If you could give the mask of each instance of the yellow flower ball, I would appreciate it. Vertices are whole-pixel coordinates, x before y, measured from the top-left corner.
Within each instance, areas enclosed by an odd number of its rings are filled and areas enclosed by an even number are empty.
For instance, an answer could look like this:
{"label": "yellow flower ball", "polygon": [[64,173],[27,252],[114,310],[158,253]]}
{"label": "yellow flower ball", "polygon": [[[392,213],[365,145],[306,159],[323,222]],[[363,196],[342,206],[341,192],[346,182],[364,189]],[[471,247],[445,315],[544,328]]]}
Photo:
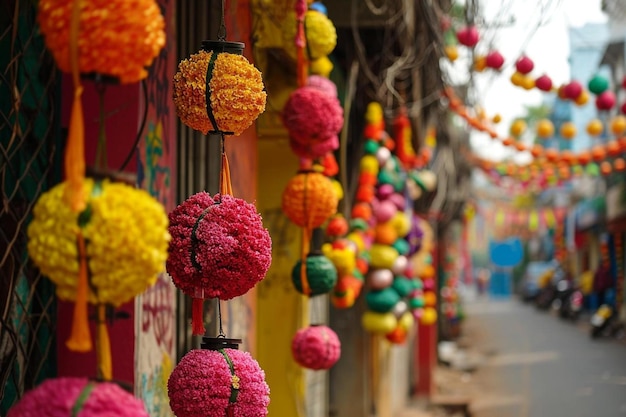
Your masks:
{"label": "yellow flower ball", "polygon": [[413,327],[414,323],[414,318],[413,314],[409,311],[403,314],[398,321],[398,326],[407,331],[411,329]]}
{"label": "yellow flower ball", "polygon": [[377,244],[373,244],[370,250],[370,265],[372,268],[391,269],[396,259],[399,255],[396,249],[390,246],[386,245]]}
{"label": "yellow flower ball", "polygon": [[[211,109],[219,130],[239,135],[252,124],[265,109],[266,101],[266,95],[261,74],[244,56],[225,52],[219,53],[215,61],[209,85],[211,90],[210,98],[211,104]],[[173,99],[177,114],[183,123],[192,128],[206,134],[214,129],[207,112],[206,101],[206,83],[207,71],[213,52],[202,50],[179,63],[178,70],[174,77],[174,94]]]}
{"label": "yellow flower ball", "polygon": [[411,221],[409,216],[404,212],[398,211],[391,220],[393,226],[398,236],[402,237],[406,236],[409,232],[411,227]]}
{"label": "yellow flower ball", "polygon": [[310,62],[309,67],[310,73],[316,75],[323,76],[321,77],[329,78],[330,74],[333,70],[334,66],[330,59],[326,55],[316,59]]}
{"label": "yellow flower ball", "polygon": [[420,321],[422,325],[430,325],[434,324],[437,320],[437,312],[434,308],[430,307],[426,307],[423,311],[421,316]]}
{"label": "yellow flower ball", "polygon": [[[337,41],[336,29],[332,21],[324,14],[314,10],[306,11],[304,24],[305,28],[306,44],[305,51],[308,55],[308,60],[314,60],[330,54],[335,49]],[[295,19],[295,13],[291,13],[283,26],[283,37],[287,52],[294,60],[297,54],[295,45],[295,41],[297,26]]]}
{"label": "yellow flower ball", "polygon": [[324,254],[333,264],[337,270],[338,276],[344,276],[349,275],[353,272],[356,267],[356,257],[354,252],[349,248],[345,248],[343,249],[333,249],[329,251],[324,252]]}
{"label": "yellow flower ball", "polygon": [[333,188],[338,200],[342,200],[344,196],[344,191],[342,185],[338,180],[333,179],[331,180]]}
{"label": "yellow flower ball", "polygon": [[376,333],[381,333],[385,334],[390,332],[394,330],[398,325],[398,321],[395,316],[391,312],[385,313],[379,313],[372,311],[366,311],[362,317],[362,325],[365,330],[369,332]]}
{"label": "yellow flower ball", "polygon": [[346,239],[354,243],[357,247],[357,249],[359,253],[364,251],[365,249],[365,242],[362,234],[358,232],[350,232],[346,237]]}
{"label": "yellow flower ball", "polygon": [[364,172],[372,174],[377,175],[379,171],[379,163],[377,159],[374,155],[365,155],[360,162],[360,168],[361,172]]}
{"label": "yellow flower ball", "polygon": [[95,182],[91,179],[85,179],[85,186],[88,197],[86,210],[81,213],[74,212],[64,203],[63,194],[67,183],[61,183],[40,197],[33,210],[34,217],[27,230],[29,255],[42,272],[56,284],[56,292],[60,299],[75,301],[79,267],[77,244],[77,235],[81,229],[85,240],[89,271],[89,302],[96,304],[109,304],[118,306],[128,301],[154,284],[159,273],[164,271],[169,239],[167,216],[162,205],[146,192],[121,183],[105,181]]}

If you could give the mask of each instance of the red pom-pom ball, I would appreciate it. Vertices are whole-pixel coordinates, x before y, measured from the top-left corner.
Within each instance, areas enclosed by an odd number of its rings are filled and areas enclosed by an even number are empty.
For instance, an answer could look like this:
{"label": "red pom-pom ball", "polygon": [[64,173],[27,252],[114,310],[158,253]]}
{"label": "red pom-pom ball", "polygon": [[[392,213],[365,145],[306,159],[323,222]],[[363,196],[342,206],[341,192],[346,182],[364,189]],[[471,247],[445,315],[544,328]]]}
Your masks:
{"label": "red pom-pom ball", "polygon": [[[70,417],[74,415],[73,407],[77,406],[79,410],[77,414],[81,417],[149,417],[142,401],[113,383],[90,381],[86,378],[65,378],[48,379],[34,389],[26,393],[20,401],[8,411],[7,417]],[[85,399],[79,401],[80,395],[86,395]]]}
{"label": "red pom-pom ball", "polygon": [[[229,415],[236,417],[265,417],[268,413],[267,408],[270,402],[268,385],[265,381],[265,374],[256,361],[247,352],[226,348],[223,352],[214,350],[195,349],[188,352],[173,370],[168,381],[168,392],[171,409],[177,417],[223,417]],[[232,371],[228,361],[232,362]]]}
{"label": "red pom-pom ball", "polygon": [[169,231],[172,237],[169,248],[169,255],[166,265],[167,271],[172,277],[174,284],[186,294],[195,298],[217,298],[227,300],[244,294],[264,278],[271,263],[271,239],[269,233],[263,226],[261,217],[256,210],[255,206],[241,199],[226,195],[213,197],[204,191],[190,197],[169,214]]}
{"label": "red pom-pom ball", "polygon": [[335,332],[327,326],[321,325],[315,325],[306,328],[300,329],[295,335],[292,341],[292,351],[295,361],[300,365],[306,368],[316,370],[325,369],[329,369],[336,363],[340,356],[341,351],[341,347],[339,339]]}

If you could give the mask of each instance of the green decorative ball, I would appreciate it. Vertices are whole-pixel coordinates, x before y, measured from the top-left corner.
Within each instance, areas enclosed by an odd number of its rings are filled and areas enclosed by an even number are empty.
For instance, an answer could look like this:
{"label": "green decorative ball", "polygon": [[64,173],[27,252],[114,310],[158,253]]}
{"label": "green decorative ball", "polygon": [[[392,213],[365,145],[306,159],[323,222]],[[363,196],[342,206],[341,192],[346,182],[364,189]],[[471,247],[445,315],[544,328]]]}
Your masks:
{"label": "green decorative ball", "polygon": [[601,94],[609,88],[609,81],[604,77],[599,75],[595,75],[588,83],[588,87],[589,91],[596,95]]}
{"label": "green decorative ball", "polygon": [[365,142],[364,146],[364,150],[365,154],[375,154],[378,149],[379,149],[380,145],[375,141],[370,139]]}
{"label": "green decorative ball", "polygon": [[421,297],[417,298],[413,298],[409,300],[409,307],[412,309],[422,308],[425,306],[425,302],[423,298]]}
{"label": "green decorative ball", "polygon": [[400,297],[404,297],[408,296],[410,292],[415,288],[411,280],[406,277],[402,276],[396,276],[392,284],[392,288],[397,292]]}
{"label": "green decorative ball", "polygon": [[384,289],[379,291],[371,291],[367,293],[365,298],[368,308],[373,311],[381,313],[385,313],[391,311],[394,306],[400,301],[400,296],[392,287],[388,287]]}
{"label": "green decorative ball", "polygon": [[410,249],[410,246],[407,240],[402,238],[398,238],[392,245],[393,248],[397,250],[400,255],[407,255]]}
{"label": "green decorative ball", "polygon": [[[308,296],[313,296],[327,293],[333,288],[336,283],[338,278],[336,269],[333,263],[324,255],[309,255],[306,259],[306,269],[307,279],[311,292]],[[298,292],[303,293],[301,278],[301,261],[297,261],[292,271],[292,281],[295,288]]]}

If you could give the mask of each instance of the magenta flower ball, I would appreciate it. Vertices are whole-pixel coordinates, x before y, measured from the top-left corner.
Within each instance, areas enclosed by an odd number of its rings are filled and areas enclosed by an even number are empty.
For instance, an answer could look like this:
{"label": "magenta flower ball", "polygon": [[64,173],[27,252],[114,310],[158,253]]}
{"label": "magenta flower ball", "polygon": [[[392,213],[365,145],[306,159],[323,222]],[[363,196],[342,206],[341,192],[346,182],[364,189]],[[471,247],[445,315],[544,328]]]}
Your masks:
{"label": "magenta flower ball", "polygon": [[328,327],[323,325],[316,325],[301,329],[297,332],[292,340],[292,353],[295,360],[298,364],[306,368],[316,370],[325,369],[329,369],[336,363],[340,356],[341,352],[341,345],[338,337],[334,331]]}
{"label": "magenta flower ball", "polygon": [[[168,381],[168,391],[171,409],[177,417],[223,417],[227,416],[242,417],[265,417],[268,413],[267,408],[270,402],[268,385],[265,381],[265,375],[263,371],[249,353],[233,349],[223,349],[224,355],[221,351],[196,349],[188,352],[173,370]],[[232,362],[232,370],[228,362]]]}
{"label": "magenta flower ball", "polygon": [[20,401],[8,411],[7,417],[70,417],[74,415],[73,408],[77,406],[80,410],[77,414],[81,417],[149,417],[142,401],[138,399],[114,383],[90,381],[86,378],[65,377],[46,380],[34,389],[26,393]]}
{"label": "magenta flower ball", "polygon": [[293,91],[284,107],[282,114],[283,123],[289,133],[291,140],[307,144],[327,140],[339,133],[343,125],[343,110],[338,99],[313,86],[304,86]]}
{"label": "magenta flower ball", "polygon": [[171,240],[166,268],[176,286],[189,296],[202,299],[213,298],[227,300],[244,294],[264,278],[271,263],[271,239],[268,231],[263,227],[262,220],[254,205],[244,200],[227,195],[213,197],[204,191],[190,197],[169,214]]}

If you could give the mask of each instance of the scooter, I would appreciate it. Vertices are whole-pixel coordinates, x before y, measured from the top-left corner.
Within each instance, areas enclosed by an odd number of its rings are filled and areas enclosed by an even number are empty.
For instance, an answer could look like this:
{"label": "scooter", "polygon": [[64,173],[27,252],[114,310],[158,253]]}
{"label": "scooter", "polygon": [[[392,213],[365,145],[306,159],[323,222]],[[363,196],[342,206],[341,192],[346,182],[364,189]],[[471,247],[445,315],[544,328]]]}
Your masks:
{"label": "scooter", "polygon": [[583,308],[583,304],[584,298],[582,291],[578,288],[572,287],[568,292],[564,302],[563,302],[559,311],[559,317],[564,319],[568,319],[574,321],[578,320]]}
{"label": "scooter", "polygon": [[602,304],[591,318],[591,330],[590,335],[592,339],[596,339],[602,336],[612,336],[618,338],[624,337],[624,329],[622,323],[620,323],[617,313],[614,308],[606,304]]}

